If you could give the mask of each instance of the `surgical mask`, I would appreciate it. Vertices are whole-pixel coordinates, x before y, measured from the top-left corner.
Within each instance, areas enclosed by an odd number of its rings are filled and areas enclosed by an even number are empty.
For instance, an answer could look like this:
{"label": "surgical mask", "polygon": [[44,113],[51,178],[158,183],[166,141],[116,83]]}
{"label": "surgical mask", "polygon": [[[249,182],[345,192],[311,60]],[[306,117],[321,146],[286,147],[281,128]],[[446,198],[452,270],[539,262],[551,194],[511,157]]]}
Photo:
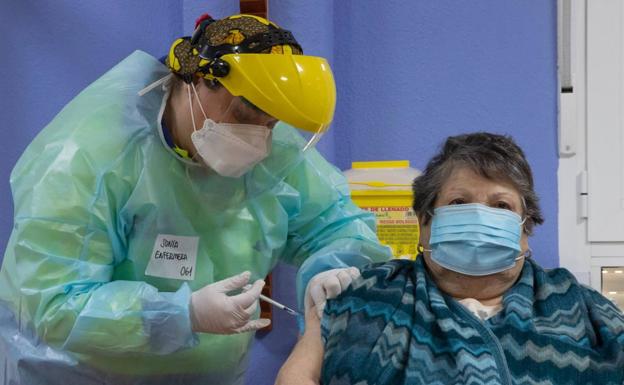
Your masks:
{"label": "surgical mask", "polygon": [[523,222],[519,215],[509,210],[488,207],[481,204],[464,204],[446,206],[435,209],[431,225],[430,248],[432,260],[446,269],[473,276],[480,276],[498,273],[512,268],[518,259],[524,256],[517,256],[521,250],[520,243]]}
{"label": "surgical mask", "polygon": [[[265,126],[247,124],[217,123],[207,117],[199,102],[200,108],[205,119],[201,129],[196,129],[189,90],[189,100],[194,130],[191,139],[199,155],[206,165],[221,175],[227,177],[239,177],[250,171],[255,165],[267,157],[270,152],[271,144],[271,130]],[[193,90],[199,101],[197,93],[193,85]]]}

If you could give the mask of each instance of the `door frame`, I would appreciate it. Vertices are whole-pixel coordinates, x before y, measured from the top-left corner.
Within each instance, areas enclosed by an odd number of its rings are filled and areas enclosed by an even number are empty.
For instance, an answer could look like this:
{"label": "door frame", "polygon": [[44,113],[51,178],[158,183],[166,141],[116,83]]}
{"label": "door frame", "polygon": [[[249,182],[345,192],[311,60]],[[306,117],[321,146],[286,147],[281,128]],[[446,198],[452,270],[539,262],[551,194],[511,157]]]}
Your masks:
{"label": "door frame", "polygon": [[569,269],[580,282],[591,286],[600,291],[602,288],[601,267],[614,266],[624,266],[624,242],[589,242],[587,216],[588,210],[587,171],[588,167],[587,146],[587,10],[587,0],[558,0],[558,57],[559,105],[558,123],[559,131],[558,205],[560,266]]}

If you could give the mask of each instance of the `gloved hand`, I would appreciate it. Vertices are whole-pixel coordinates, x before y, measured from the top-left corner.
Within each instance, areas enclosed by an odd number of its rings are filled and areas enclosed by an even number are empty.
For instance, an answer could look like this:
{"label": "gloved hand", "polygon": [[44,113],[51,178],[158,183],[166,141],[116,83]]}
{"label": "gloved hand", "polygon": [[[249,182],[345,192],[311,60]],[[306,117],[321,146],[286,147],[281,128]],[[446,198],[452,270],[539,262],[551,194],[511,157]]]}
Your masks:
{"label": "gloved hand", "polygon": [[339,268],[326,271],[317,274],[310,280],[307,286],[304,298],[304,304],[306,315],[309,309],[316,307],[317,316],[321,319],[327,299],[331,299],[337,296],[350,285],[353,280],[360,276],[359,268],[353,267],[347,268]]}
{"label": "gloved hand", "polygon": [[261,280],[256,281],[249,290],[234,296],[228,296],[227,293],[236,289],[241,289],[248,283],[251,273],[247,271],[240,274],[208,285],[192,293],[190,307],[190,313],[193,331],[217,334],[231,334],[257,330],[269,325],[271,320],[265,319],[251,320],[252,315],[256,312],[258,305],[258,299],[265,282]]}

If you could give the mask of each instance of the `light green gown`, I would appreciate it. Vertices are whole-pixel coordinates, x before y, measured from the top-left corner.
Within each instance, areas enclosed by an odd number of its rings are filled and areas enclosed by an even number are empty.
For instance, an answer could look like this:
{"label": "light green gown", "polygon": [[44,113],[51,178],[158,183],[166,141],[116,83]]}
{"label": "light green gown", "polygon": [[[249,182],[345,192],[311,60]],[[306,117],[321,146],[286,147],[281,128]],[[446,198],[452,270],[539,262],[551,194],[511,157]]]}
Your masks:
{"label": "light green gown", "polygon": [[[345,178],[315,150],[301,151],[304,141],[295,129],[281,123],[274,128],[271,155],[246,175],[238,179],[221,177],[200,166],[186,164],[164,144],[160,122],[167,93],[160,88],[140,97],[136,92],[168,73],[166,67],[149,55],[138,50],[109,71],[70,102],[25,150],[10,176],[15,210],[15,222],[0,273],[0,357],[0,383],[23,384],[161,384],[225,384],[242,383],[252,333],[229,335],[196,334],[191,331],[188,308],[191,291],[249,269],[253,280],[265,277],[279,260],[301,266],[298,276],[299,299],[308,280],[322,270],[389,259],[389,250],[379,245],[374,232],[374,218],[352,204]],[[176,240],[179,248],[162,246],[163,239]],[[181,274],[181,263],[188,263]],[[154,257],[172,255],[173,259]]]}

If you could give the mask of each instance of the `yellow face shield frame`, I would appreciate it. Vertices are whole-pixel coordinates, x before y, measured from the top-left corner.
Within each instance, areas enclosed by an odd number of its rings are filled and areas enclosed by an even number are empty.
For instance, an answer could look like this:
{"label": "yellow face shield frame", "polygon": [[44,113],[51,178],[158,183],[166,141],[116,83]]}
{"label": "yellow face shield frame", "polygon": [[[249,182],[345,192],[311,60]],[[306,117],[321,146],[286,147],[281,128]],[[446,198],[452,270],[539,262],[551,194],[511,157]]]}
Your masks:
{"label": "yellow face shield frame", "polygon": [[262,110],[275,118],[307,132],[314,134],[306,147],[312,146],[328,128],[333,118],[336,99],[335,81],[330,67],[325,58],[302,55],[279,54],[227,54],[220,57],[229,64],[229,73],[225,76],[217,79],[233,96],[242,96]]}

